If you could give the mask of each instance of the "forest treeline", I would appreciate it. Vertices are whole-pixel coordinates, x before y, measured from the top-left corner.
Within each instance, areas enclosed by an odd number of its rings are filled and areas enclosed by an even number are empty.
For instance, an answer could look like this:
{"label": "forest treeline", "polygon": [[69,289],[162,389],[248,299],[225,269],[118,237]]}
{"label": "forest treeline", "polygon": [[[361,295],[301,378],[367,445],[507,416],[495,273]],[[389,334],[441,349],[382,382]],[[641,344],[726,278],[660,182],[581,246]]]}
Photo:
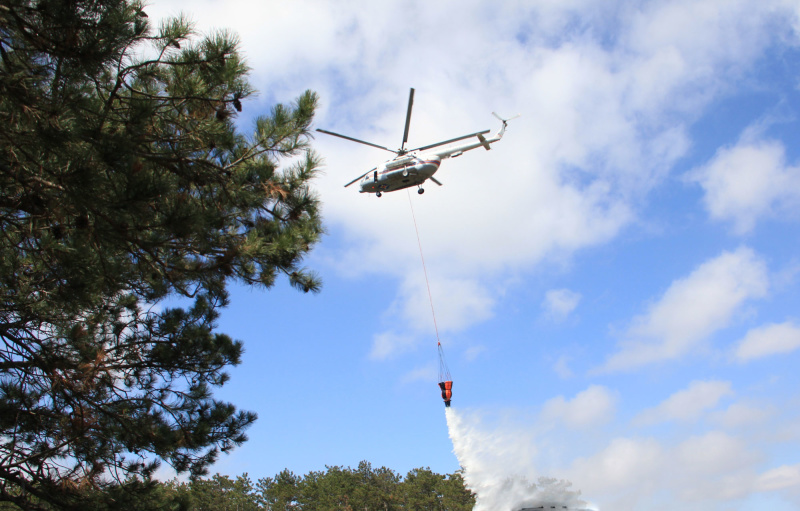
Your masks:
{"label": "forest treeline", "polygon": [[[130,484],[100,489],[84,489],[80,509],[87,511],[114,509],[129,511],[256,511],[260,510],[285,511],[389,511],[393,510],[436,511],[465,511],[473,509],[476,495],[466,488],[461,473],[439,474],[427,468],[413,468],[404,477],[387,467],[373,468],[368,461],[361,461],[357,468],[329,466],[323,471],[312,471],[301,477],[286,469],[274,476],[261,478],[254,482],[247,473],[234,477],[217,474],[211,477],[184,481],[176,479],[165,482],[153,480],[146,483],[139,482],[132,489]],[[30,509],[55,509],[41,501],[27,503]],[[0,511],[16,511],[23,509],[11,503],[0,503]]]}
{"label": "forest treeline", "polygon": [[164,496],[188,510],[201,511],[302,510],[306,511],[341,510],[363,511],[382,510],[446,510],[451,511],[472,510],[476,497],[465,485],[460,472],[445,475],[436,473],[427,468],[415,468],[403,476],[386,467],[374,468],[368,461],[361,461],[357,468],[332,466],[323,471],[313,471],[303,476],[296,475],[287,469],[272,477],[262,478],[253,483],[247,473],[233,478],[217,474],[210,478],[184,482],[172,481],[163,485]]}

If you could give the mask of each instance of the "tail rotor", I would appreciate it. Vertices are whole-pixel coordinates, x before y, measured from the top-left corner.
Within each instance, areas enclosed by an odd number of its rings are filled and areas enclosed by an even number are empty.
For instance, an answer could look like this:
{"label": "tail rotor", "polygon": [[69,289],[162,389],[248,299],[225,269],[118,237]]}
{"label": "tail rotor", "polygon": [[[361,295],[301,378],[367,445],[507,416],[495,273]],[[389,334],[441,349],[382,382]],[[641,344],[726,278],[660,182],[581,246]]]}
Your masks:
{"label": "tail rotor", "polygon": [[496,118],[502,122],[504,127],[507,125],[508,121],[512,120],[521,116],[521,114],[517,114],[513,116],[508,118],[504,118],[495,112],[491,112]]}

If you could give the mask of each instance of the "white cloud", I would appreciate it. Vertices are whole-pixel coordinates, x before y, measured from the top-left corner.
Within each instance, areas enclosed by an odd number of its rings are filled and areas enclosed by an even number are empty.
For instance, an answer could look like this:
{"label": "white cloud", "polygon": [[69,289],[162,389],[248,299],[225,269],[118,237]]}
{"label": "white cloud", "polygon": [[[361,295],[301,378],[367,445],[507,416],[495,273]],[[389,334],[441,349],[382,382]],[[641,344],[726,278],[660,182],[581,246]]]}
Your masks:
{"label": "white cloud", "polygon": [[718,424],[726,429],[731,429],[749,427],[763,423],[773,415],[771,411],[762,407],[737,402],[730,405],[727,409],[709,414],[709,420],[714,423]]}
{"label": "white cloud", "polygon": [[676,507],[683,509],[725,509],[725,502],[744,497],[752,490],[755,475],[753,468],[761,459],[759,453],[750,449],[743,440],[720,431],[712,431],[703,435],[690,437],[673,444],[662,442],[652,438],[615,438],[604,448],[590,457],[576,459],[564,474],[572,480],[587,494],[604,503],[604,509],[672,509]]}
{"label": "white cloud", "polygon": [[559,421],[571,428],[590,428],[608,422],[613,416],[616,404],[616,398],[610,390],[602,386],[592,385],[576,395],[573,399],[568,401],[561,396],[550,399],[543,406],[541,417],[547,421]]}
{"label": "white cloud", "polygon": [[744,440],[721,431],[711,431],[703,435],[691,437],[683,441],[675,450],[675,460],[682,471],[695,476],[709,476],[721,474],[749,466],[753,460],[752,455]]}
{"label": "white cloud", "polygon": [[627,370],[662,361],[676,359],[686,355],[696,348],[716,331],[729,325],[735,312],[748,300],[765,296],[768,288],[768,277],[766,265],[751,249],[743,247],[733,252],[726,252],[702,264],[687,277],[675,281],[658,301],[650,307],[647,314],[635,318],[617,352],[610,357],[600,371]]}
{"label": "white cloud", "polygon": [[709,163],[693,172],[692,179],[698,182],[705,191],[704,202],[712,218],[732,222],[737,233],[743,234],[751,231],[760,218],[777,214],[796,216],[800,210],[800,167],[787,165],[784,146],[781,142],[772,140],[750,140],[746,136],[737,146],[720,149]]}
{"label": "white cloud", "polygon": [[752,485],[755,474],[754,467],[764,458],[761,453],[751,448],[744,439],[721,431],[711,431],[702,435],[690,437],[676,446],[669,462],[675,469],[672,474],[677,492],[683,500],[691,502],[718,501],[730,500],[740,498],[752,491]]}
{"label": "white cloud", "polygon": [[553,369],[557,375],[563,379],[571,378],[575,373],[568,367],[569,357],[562,355],[556,362],[553,367]]}
{"label": "white cloud", "polygon": [[781,490],[794,487],[800,487],[800,464],[795,465],[784,465],[767,471],[759,476],[755,484],[755,488],[759,491],[770,491]]}
{"label": "white cloud", "polygon": [[418,344],[416,337],[388,331],[377,334],[374,336],[371,350],[369,355],[372,360],[384,360],[391,357],[412,349]]}
{"label": "white cloud", "polygon": [[654,439],[615,438],[601,451],[590,457],[576,459],[569,470],[574,480],[579,481],[580,488],[588,495],[596,495],[607,492],[612,493],[616,491],[638,487],[643,488],[653,485],[655,478],[662,474],[665,453],[663,447]]}
{"label": "white cloud", "polygon": [[555,321],[562,321],[572,313],[578,305],[581,299],[581,294],[567,289],[554,289],[546,292],[543,307],[547,316]]}
{"label": "white cloud", "polygon": [[715,407],[723,397],[733,395],[730,382],[724,381],[692,381],[688,388],[677,392],[655,407],[644,410],[634,419],[634,424],[641,425],[648,425],[668,421],[694,421],[700,418],[704,412]]}
{"label": "white cloud", "polygon": [[[404,327],[374,335],[370,358],[380,360],[414,350],[419,344],[420,335],[432,335],[437,331],[442,333],[460,330],[491,317],[494,301],[487,290],[476,281],[464,279],[430,279],[430,291],[434,304],[433,314],[427,285],[420,267],[417,274],[411,276],[401,287],[399,295],[386,314],[387,318],[394,320],[396,316],[402,317]],[[465,354],[468,358],[478,356],[479,350]]]}
{"label": "white cloud", "polygon": [[740,362],[744,362],[773,355],[789,353],[800,348],[800,328],[791,321],[783,323],[767,325],[750,330],[738,344],[734,352],[734,357]]}
{"label": "white cloud", "polygon": [[638,49],[641,54],[650,55],[673,49],[688,65],[681,71],[693,80],[711,79],[712,66],[720,66],[727,69],[730,65],[742,65],[757,56],[759,51],[769,42],[769,35],[763,26],[775,21],[774,14],[768,9],[758,9],[758,5],[767,6],[757,0],[707,0],[700,2],[689,0],[675,0],[645,5],[633,15],[633,23],[630,32],[630,46]]}
{"label": "white cloud", "polygon": [[431,304],[432,296],[436,322],[439,332],[456,331],[485,320],[492,316],[492,308],[494,304],[494,298],[488,289],[475,280],[469,279],[430,278],[430,295],[420,267],[417,274],[411,277],[403,284],[400,297],[395,304],[401,311],[401,315],[416,332],[433,332],[434,328]]}
{"label": "white cloud", "polygon": [[412,383],[420,381],[429,382],[433,381],[436,377],[437,373],[437,368],[431,364],[422,367],[418,367],[404,374],[401,379],[401,383]]}
{"label": "white cloud", "polygon": [[464,358],[468,361],[474,361],[480,357],[480,355],[486,351],[486,347],[481,345],[482,346],[472,346],[466,349],[464,353]]}

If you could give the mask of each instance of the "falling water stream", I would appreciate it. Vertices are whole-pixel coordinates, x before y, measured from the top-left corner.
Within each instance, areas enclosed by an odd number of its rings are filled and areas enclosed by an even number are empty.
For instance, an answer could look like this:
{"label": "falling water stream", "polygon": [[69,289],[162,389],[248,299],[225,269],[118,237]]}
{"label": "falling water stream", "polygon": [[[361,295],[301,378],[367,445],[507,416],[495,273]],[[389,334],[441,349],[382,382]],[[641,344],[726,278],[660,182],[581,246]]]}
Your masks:
{"label": "falling water stream", "polygon": [[464,472],[463,476],[467,485],[478,496],[474,511],[517,511],[528,508],[565,509],[573,511],[597,509],[580,498],[580,492],[572,489],[570,482],[541,476],[534,482],[528,481],[524,475],[508,475],[508,470],[525,465],[520,458],[526,457],[526,448],[480,430],[469,422],[456,408],[445,408],[450,439],[453,445],[453,449]]}

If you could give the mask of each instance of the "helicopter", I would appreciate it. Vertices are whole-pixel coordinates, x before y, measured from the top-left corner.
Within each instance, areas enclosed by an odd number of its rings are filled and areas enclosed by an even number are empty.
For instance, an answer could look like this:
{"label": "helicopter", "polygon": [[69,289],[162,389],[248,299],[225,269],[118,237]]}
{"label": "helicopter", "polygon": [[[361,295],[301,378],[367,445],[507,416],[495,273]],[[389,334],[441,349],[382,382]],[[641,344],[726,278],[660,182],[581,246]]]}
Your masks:
{"label": "helicopter", "polygon": [[[490,150],[490,145],[503,137],[508,121],[520,115],[505,119],[494,112],[491,113],[503,123],[499,131],[487,138],[483,136],[491,131],[486,130],[469,134],[413,149],[405,149],[408,138],[415,88],[410,88],[405,128],[401,147],[397,150],[323,129],[316,129],[320,132],[394,153],[395,157],[358,176],[344,186],[348,187],[361,179],[360,193],[373,193],[379,198],[384,193],[417,186],[419,195],[424,193],[423,183],[428,179],[442,187],[442,183],[433,177],[444,159],[461,156],[465,152],[480,147]],[[479,140],[448,147],[435,151],[428,151],[434,148],[467,139],[475,136]]]}

